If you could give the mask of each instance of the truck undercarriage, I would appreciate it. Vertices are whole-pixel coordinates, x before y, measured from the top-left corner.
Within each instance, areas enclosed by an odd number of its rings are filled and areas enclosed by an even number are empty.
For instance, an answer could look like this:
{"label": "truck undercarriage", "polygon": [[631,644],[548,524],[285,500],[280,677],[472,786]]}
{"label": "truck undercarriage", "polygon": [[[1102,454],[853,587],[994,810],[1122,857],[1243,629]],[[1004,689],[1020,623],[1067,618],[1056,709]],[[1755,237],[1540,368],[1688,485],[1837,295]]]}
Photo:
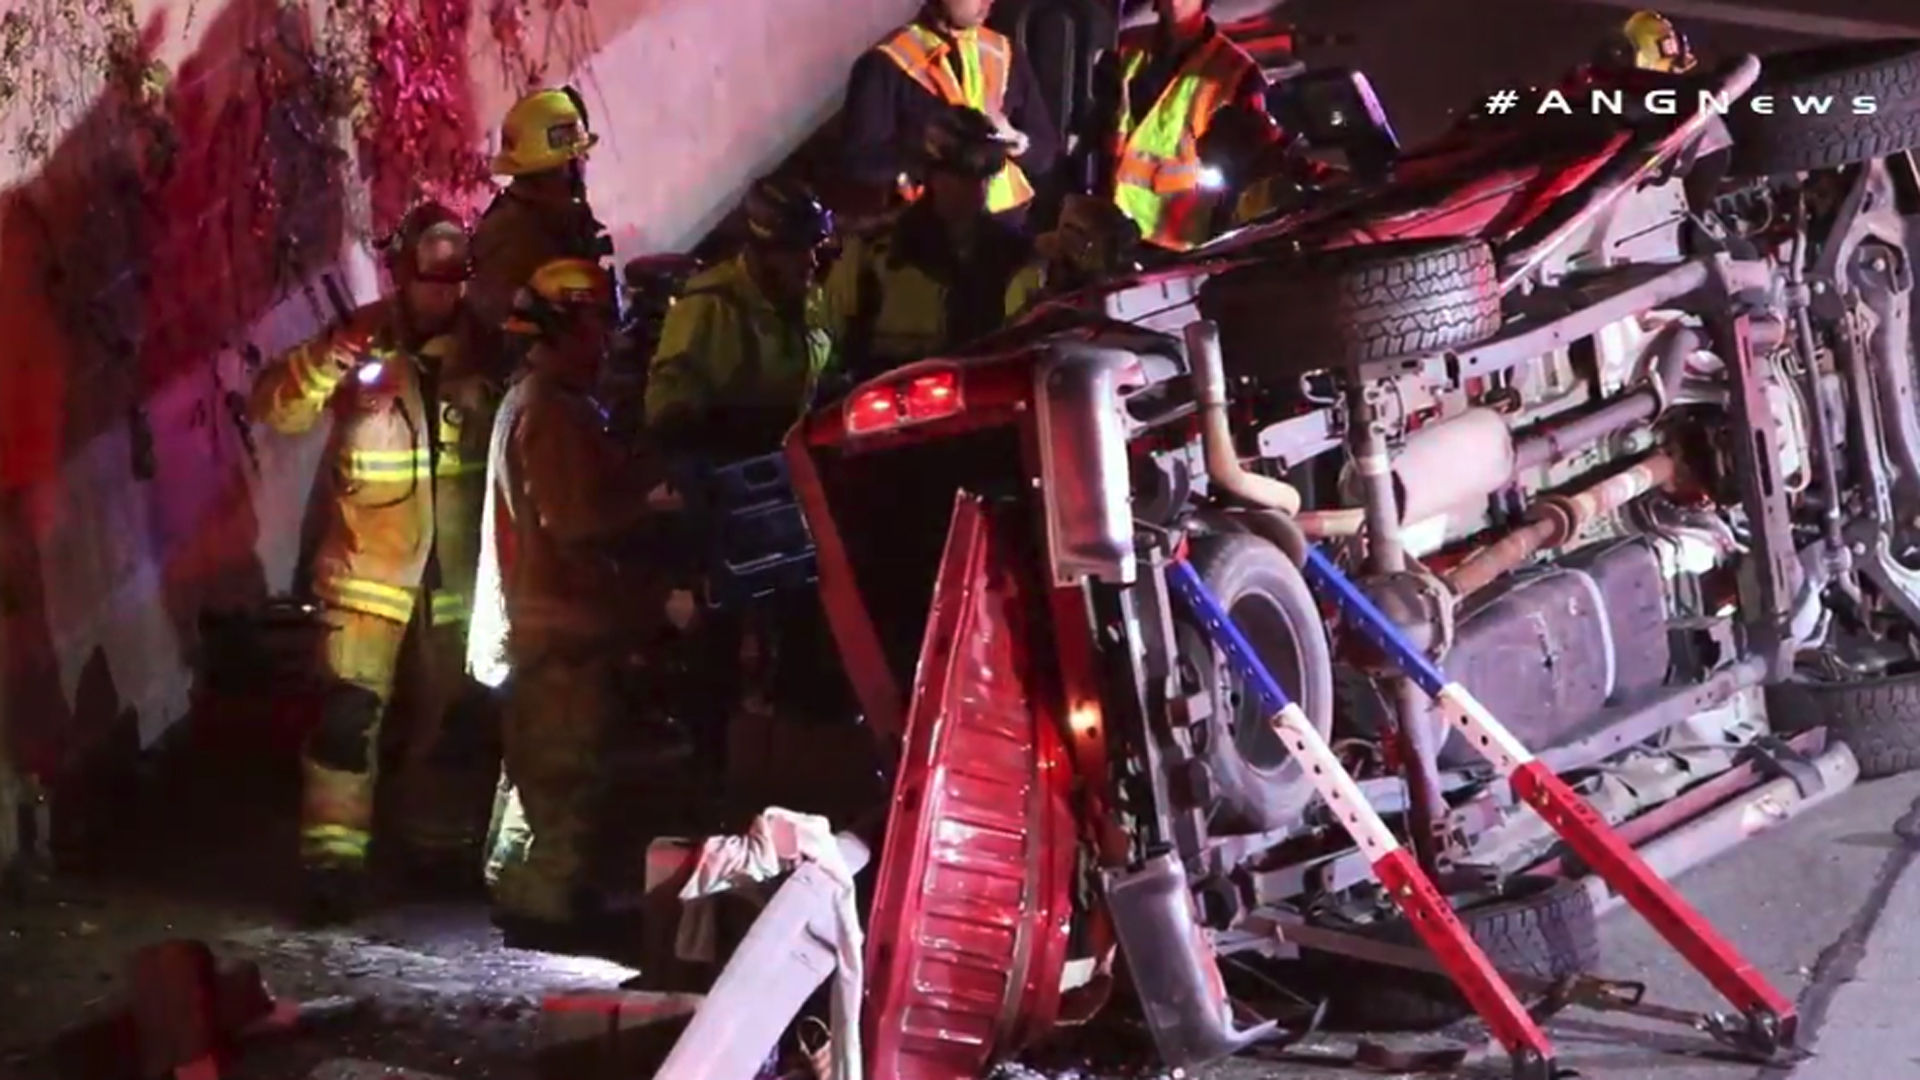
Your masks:
{"label": "truck undercarriage", "polygon": [[[1886,764],[1854,756],[1869,721],[1821,709],[1910,670],[1920,595],[1906,553],[1919,471],[1906,224],[1920,209],[1909,124],[1866,124],[1846,149],[1702,106],[1542,138],[1540,126],[1475,120],[1456,138],[1144,275],[1055,303],[994,339],[870,382],[796,429],[784,456],[840,657],[866,720],[895,764],[868,925],[865,1067],[875,1075],[971,1077],[1107,1004],[1121,968],[1167,1066],[1189,1069],[1282,1033],[1274,1020],[1243,1025],[1225,994],[1220,956],[1306,977],[1334,1010],[1356,1021],[1436,1025],[1477,1011],[1524,1076],[1548,1075],[1553,1051],[1518,999],[1638,1010],[1696,1026],[1761,1059],[1792,1046],[1794,1010],[1665,885],[1656,837],[1695,847],[1716,841],[1675,827],[1776,783],[1813,802]],[[1595,906],[1616,896],[1639,910],[1736,1008],[1724,1017],[1672,1014],[1592,976]],[[1699,87],[1727,99],[1920,65],[1920,50],[1902,43],[1730,63]],[[1565,939],[1557,951],[1501,950],[1516,915]],[[1333,72],[1328,85],[1364,104],[1364,79]],[[1449,977],[1433,984],[1381,975],[1407,966]],[[1607,887],[1567,883],[1582,868]]]}

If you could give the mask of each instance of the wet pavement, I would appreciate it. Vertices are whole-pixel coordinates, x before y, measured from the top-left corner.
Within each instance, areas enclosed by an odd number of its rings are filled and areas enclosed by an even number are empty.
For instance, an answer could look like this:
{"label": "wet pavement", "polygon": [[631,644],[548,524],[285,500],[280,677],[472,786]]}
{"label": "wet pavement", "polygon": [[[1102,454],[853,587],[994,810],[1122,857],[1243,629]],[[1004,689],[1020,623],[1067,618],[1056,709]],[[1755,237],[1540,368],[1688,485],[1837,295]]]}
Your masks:
{"label": "wet pavement", "polygon": [[[1868,958],[1886,953],[1885,942],[1905,936],[1920,919],[1920,870],[1909,869],[1913,854],[1893,828],[1920,798],[1920,774],[1862,785],[1677,879],[1684,895],[1784,993],[1797,998],[1803,1015],[1802,1045],[1818,1056],[1791,1074],[1794,1080],[1877,1080],[1920,1075],[1920,1069],[1861,1072],[1832,1071],[1833,1067],[1860,1060],[1861,1028],[1886,1016],[1920,1012],[1920,984],[1911,968],[1901,972]],[[1571,1013],[1548,1028],[1560,1050],[1560,1063],[1588,1080],[1780,1080],[1788,1071],[1703,1059],[1713,1045],[1702,1038],[1635,1020]],[[1619,909],[1603,921],[1602,976],[1646,983],[1648,1000],[1692,1011],[1726,1007],[1698,976],[1634,914]],[[1331,1080],[1366,1075],[1349,1069],[1236,1062],[1217,1071],[1216,1080]],[[1877,977],[1876,990],[1902,993],[1875,1017],[1856,1014],[1854,980]],[[1496,1059],[1466,1075],[1506,1076]],[[1476,1031],[1450,1032],[1463,1045],[1480,1045]]]}
{"label": "wet pavement", "polygon": [[514,1080],[535,1075],[531,1064],[539,997],[547,991],[606,986],[632,973],[613,965],[502,949],[479,907],[406,909],[345,932],[294,932],[252,915],[118,890],[63,888],[42,893],[0,914],[9,941],[0,959],[0,1077],[33,1080],[57,1075],[45,1048],[46,1035],[120,1005],[124,966],[135,948],[172,938],[203,939],[222,960],[255,960],[276,997],[305,1002],[343,995],[368,999],[364,1007],[297,1037],[275,1037],[247,1044],[230,1076],[264,1080],[305,1076],[329,1060],[358,1059],[458,1078]]}
{"label": "wet pavement", "polygon": [[[615,989],[637,971],[606,961],[504,949],[481,900],[419,902],[419,890],[382,873],[372,914],[347,928],[324,931],[296,931],[284,917],[297,895],[295,803],[298,775],[278,751],[224,742],[202,752],[184,738],[181,745],[114,779],[108,806],[54,830],[63,871],[0,886],[0,1080],[49,1080],[58,1073],[48,1045],[56,1035],[121,1007],[129,958],[143,946],[180,939],[205,941],[222,962],[253,961],[274,996],[299,1003],[343,996],[365,999],[368,1006],[297,1038],[279,1037],[248,1044],[229,1077],[289,1080],[336,1061],[324,1080],[359,1080],[348,1062],[372,1062],[460,1080],[515,1080],[536,1076],[534,1053],[541,1000],[552,993]],[[684,833],[691,807],[724,821],[748,821],[753,811],[731,806],[706,773],[688,767],[681,754],[635,755],[622,767],[621,818],[610,826],[609,886],[619,896],[635,895],[643,878],[647,833]],[[836,816],[842,802],[872,805],[847,745],[849,728],[770,735],[736,725],[736,771],[758,807],[777,803]],[[773,760],[797,765],[789,774],[825,778],[831,792],[802,793],[766,778]]]}
{"label": "wet pavement", "polygon": [[[229,1076],[264,1080],[306,1076],[326,1065],[332,1080],[351,1080],[355,1060],[458,1080],[518,1080],[533,1076],[539,1000],[550,992],[614,988],[633,972],[614,964],[502,949],[478,905],[402,905],[339,932],[293,932],[257,903],[199,901],[176,885],[82,884],[63,882],[38,884],[0,908],[0,1078],[42,1080],[55,1074],[41,1051],[51,1035],[77,1020],[114,1007],[127,957],[140,945],[180,937],[205,939],[223,958],[256,960],[275,994],[302,1002],[343,994],[371,999],[369,1008],[303,1035],[252,1043]],[[1920,796],[1919,775],[1862,786],[1680,879],[1684,892],[1786,992],[1800,996],[1816,1058],[1794,1080],[1835,1080],[1860,1074],[1819,1070],[1905,1038],[1890,1022],[1920,1007],[1920,987],[1910,970],[1889,969],[1889,943],[1920,915],[1920,872],[1902,873],[1912,858],[1893,828]],[[1591,1080],[1741,1080],[1786,1074],[1701,1059],[1702,1039],[1570,1016],[1553,1028],[1565,1064]],[[1712,994],[1629,913],[1607,919],[1603,975],[1647,982],[1650,999],[1685,1008],[1713,1007]],[[1297,1045],[1279,1062],[1256,1053],[1209,1071],[1210,1080],[1329,1080],[1366,1074],[1338,1064],[1352,1042],[1330,1037]],[[1484,1060],[1482,1036],[1470,1025],[1430,1037],[1380,1037],[1391,1046],[1463,1046]],[[1505,1075],[1498,1061],[1477,1060],[1454,1076]],[[226,854],[210,838],[196,854],[210,871]],[[1862,1013],[1857,1004],[1863,991],[1882,1001],[1878,1012]]]}
{"label": "wet pavement", "polygon": [[[66,854],[75,870],[27,881],[0,899],[0,1079],[39,1080],[56,1074],[47,1046],[52,1036],[121,1007],[129,958],[141,947],[179,938],[205,941],[221,961],[255,961],[273,995],[304,1003],[342,995],[367,998],[370,1005],[300,1038],[278,1038],[247,1046],[231,1077],[301,1078],[330,1058],[365,1059],[439,1074],[481,1078],[528,1078],[538,997],[546,991],[603,986],[632,974],[612,965],[502,949],[478,902],[456,905],[399,904],[345,931],[295,932],[281,916],[293,894],[291,777],[277,773],[223,771],[213,763],[188,761],[164,778],[149,777],[121,814],[124,834],[104,845]],[[87,869],[112,866],[111,875]]]}

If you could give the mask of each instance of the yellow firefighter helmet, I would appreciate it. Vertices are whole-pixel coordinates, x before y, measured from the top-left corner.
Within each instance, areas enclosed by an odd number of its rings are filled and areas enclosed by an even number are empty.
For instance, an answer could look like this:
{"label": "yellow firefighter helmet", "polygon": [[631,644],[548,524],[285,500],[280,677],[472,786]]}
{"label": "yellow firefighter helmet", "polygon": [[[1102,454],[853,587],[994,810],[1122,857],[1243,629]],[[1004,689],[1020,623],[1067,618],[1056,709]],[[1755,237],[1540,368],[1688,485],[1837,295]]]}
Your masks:
{"label": "yellow firefighter helmet", "polygon": [[556,332],[575,314],[584,309],[597,308],[611,315],[616,304],[612,275],[599,263],[589,259],[564,258],[550,261],[536,270],[516,296],[512,311],[503,328],[510,333],[533,336],[545,336]]}
{"label": "yellow firefighter helmet", "polygon": [[508,112],[502,124],[500,149],[493,159],[492,171],[498,175],[519,176],[550,171],[582,158],[597,142],[598,137],[591,133],[583,100],[575,89],[567,88],[536,90],[517,101]]}
{"label": "yellow firefighter helmet", "polygon": [[1622,57],[1630,66],[1647,71],[1678,74],[1691,70],[1696,62],[1687,38],[1666,16],[1651,10],[1641,10],[1632,14],[1622,25],[1619,32],[1623,42]]}

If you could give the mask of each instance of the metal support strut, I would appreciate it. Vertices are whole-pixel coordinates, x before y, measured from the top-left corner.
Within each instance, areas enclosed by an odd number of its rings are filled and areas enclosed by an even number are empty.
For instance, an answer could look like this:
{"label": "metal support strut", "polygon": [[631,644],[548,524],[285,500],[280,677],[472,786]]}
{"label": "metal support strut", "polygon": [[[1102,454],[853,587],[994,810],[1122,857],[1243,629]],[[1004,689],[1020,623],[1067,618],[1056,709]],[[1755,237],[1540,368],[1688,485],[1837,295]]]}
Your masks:
{"label": "metal support strut", "polygon": [[[1310,587],[1337,607],[1346,626],[1359,631],[1430,697],[1475,750],[1507,778],[1517,799],[1530,807],[1743,1016],[1744,1030],[1721,1035],[1755,1055],[1769,1056],[1794,1044],[1795,1006],[1704,919],[1543,762],[1539,761],[1464,688],[1450,681],[1323,553],[1309,548],[1302,567]],[[1193,569],[1183,561],[1169,568],[1169,583],[1272,713],[1274,728],[1368,860],[1375,875],[1513,1060],[1516,1078],[1551,1077],[1552,1045],[1407,851],[1401,847],[1297,705],[1291,701]]]}
{"label": "metal support strut", "polygon": [[1613,833],[1600,816],[1524,746],[1462,686],[1448,680],[1439,667],[1418,651],[1375,605],[1318,550],[1308,550],[1303,570],[1310,586],[1338,607],[1344,620],[1367,637],[1432,698],[1469,744],[1510,782],[1515,798],[1533,808],[1573,851],[1660,934],[1715,990],[1741,1011],[1747,1021],[1746,1046],[1755,1053],[1769,1053],[1793,1043],[1795,1007],[1626,843]]}
{"label": "metal support strut", "polygon": [[1549,1080],[1554,1074],[1552,1044],[1420,867],[1414,855],[1399,842],[1304,712],[1288,696],[1190,564],[1183,560],[1168,565],[1168,583],[1268,710],[1273,728],[1290,753],[1301,762],[1310,782],[1368,861],[1370,869],[1513,1060],[1515,1080]]}

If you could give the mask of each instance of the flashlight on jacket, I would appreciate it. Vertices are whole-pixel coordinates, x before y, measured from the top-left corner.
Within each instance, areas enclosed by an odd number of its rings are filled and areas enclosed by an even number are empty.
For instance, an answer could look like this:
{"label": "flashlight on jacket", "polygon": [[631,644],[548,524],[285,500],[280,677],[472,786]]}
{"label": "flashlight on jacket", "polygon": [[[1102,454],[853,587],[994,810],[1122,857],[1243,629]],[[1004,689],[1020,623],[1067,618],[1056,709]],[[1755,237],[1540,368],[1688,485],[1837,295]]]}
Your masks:
{"label": "flashlight on jacket", "polygon": [[1203,166],[1199,172],[1199,185],[1203,190],[1212,191],[1221,191],[1227,188],[1227,178],[1224,170],[1214,166]]}
{"label": "flashlight on jacket", "polygon": [[[354,313],[354,305],[340,280],[331,272],[322,277],[323,289],[340,325],[344,326],[351,321]],[[357,368],[354,372],[357,382],[363,385],[370,385],[378,381],[384,371],[384,363],[378,360],[370,360]]]}

